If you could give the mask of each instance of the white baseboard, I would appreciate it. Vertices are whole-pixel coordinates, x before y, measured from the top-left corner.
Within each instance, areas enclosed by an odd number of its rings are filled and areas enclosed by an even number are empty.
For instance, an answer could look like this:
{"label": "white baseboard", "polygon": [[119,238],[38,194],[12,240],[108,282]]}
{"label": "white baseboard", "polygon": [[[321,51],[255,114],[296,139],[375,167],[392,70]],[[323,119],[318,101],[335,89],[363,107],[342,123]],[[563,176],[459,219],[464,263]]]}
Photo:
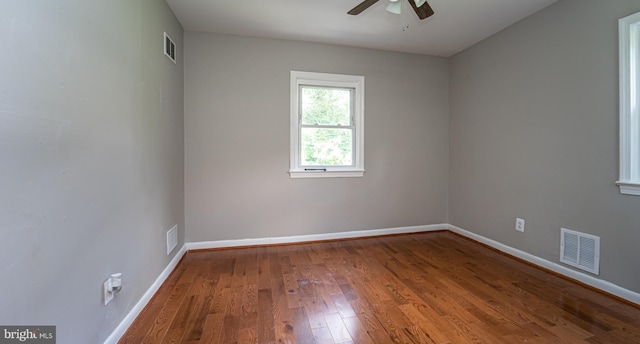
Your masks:
{"label": "white baseboard", "polygon": [[354,231],[333,233],[304,235],[279,237],[255,238],[232,240],[197,242],[186,243],[187,250],[210,249],[217,248],[240,247],[246,246],[267,245],[293,243],[329,240],[366,237],[396,234],[413,233],[442,230],[448,230],[451,225],[445,224],[432,225],[401,227],[382,229]]}
{"label": "white baseboard", "polygon": [[175,268],[187,251],[186,245],[183,245],[182,247],[150,287],[117,327],[104,342],[106,344],[116,344],[126,332],[133,322],[155,294],[171,273]]}
{"label": "white baseboard", "polygon": [[569,268],[517,249],[488,238],[482,236],[452,225],[448,225],[448,229],[453,232],[469,238],[489,246],[505,253],[546,269],[567,277],[626,300],[636,304],[640,305],[640,293],[626,289],[615,284]]}
{"label": "white baseboard", "polygon": [[386,235],[425,232],[443,230],[448,230],[489,246],[507,254],[578,281],[636,304],[640,304],[640,294],[626,289],[607,281],[596,278],[514,248],[493,240],[449,224],[402,227],[320,234],[293,236],[243,239],[185,243],[178,253],[129,313],[106,340],[104,344],[116,344],[167,278],[187,251],[191,250],[279,244],[368,237]]}
{"label": "white baseboard", "polygon": [[294,243],[326,240],[376,236],[394,234],[398,234],[422,232],[442,230],[449,230],[449,224],[441,224],[437,225],[433,225],[402,227],[383,229],[307,235],[280,237],[228,240],[186,243],[180,250],[155,281],[117,327],[105,341],[105,344],[116,344],[126,332],[133,322],[177,265],[180,260],[188,250],[220,248],[276,244]]}

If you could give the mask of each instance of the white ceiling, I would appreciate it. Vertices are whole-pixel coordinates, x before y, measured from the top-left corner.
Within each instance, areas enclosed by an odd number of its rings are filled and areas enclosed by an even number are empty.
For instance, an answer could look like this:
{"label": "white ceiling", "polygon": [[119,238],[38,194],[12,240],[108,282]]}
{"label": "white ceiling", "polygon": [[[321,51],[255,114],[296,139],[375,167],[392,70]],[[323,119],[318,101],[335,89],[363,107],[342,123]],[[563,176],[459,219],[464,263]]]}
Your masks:
{"label": "white ceiling", "polygon": [[424,20],[419,20],[407,1],[403,0],[402,14],[394,15],[385,10],[389,0],[381,0],[356,17],[346,13],[363,0],[166,0],[185,30],[209,32],[247,36],[277,38],[406,52],[448,57],[484,39],[551,4],[558,0],[427,0],[436,14]]}

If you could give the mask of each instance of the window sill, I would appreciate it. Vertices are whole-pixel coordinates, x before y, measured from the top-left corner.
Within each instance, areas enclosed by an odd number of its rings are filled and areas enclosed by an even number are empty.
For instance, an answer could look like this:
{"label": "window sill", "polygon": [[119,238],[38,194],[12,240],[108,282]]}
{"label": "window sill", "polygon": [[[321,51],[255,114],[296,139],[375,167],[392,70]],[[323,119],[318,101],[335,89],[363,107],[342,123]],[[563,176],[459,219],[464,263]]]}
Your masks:
{"label": "window sill", "polygon": [[620,192],[623,194],[640,196],[640,182],[626,182],[619,181],[615,183],[620,187]]}
{"label": "window sill", "polygon": [[332,178],[355,177],[363,177],[365,170],[340,170],[318,171],[308,171],[290,170],[289,173],[291,179],[298,178]]}

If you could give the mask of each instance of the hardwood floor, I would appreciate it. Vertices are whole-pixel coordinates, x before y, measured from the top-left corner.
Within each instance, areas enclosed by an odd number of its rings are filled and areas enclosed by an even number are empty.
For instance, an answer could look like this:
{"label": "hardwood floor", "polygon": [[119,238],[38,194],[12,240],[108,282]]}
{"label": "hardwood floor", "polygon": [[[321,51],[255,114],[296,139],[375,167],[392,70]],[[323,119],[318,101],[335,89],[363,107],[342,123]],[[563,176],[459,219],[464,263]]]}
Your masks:
{"label": "hardwood floor", "polygon": [[445,343],[640,343],[640,308],[610,297],[503,255],[476,243],[448,232],[437,232],[350,240],[276,246],[189,252],[122,338],[120,343]]}

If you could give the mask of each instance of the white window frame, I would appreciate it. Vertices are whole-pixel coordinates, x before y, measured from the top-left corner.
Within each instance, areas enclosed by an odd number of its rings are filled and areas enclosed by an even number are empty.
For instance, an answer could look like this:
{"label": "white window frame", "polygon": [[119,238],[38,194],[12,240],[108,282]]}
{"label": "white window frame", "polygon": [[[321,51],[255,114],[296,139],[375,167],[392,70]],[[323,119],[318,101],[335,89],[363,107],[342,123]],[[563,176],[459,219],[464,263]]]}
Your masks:
{"label": "white window frame", "polygon": [[620,174],[618,184],[621,194],[640,195],[640,12],[619,20],[619,31],[620,105],[620,147],[619,151],[620,157]]}
{"label": "white window frame", "polygon": [[[362,177],[365,171],[364,166],[364,76],[294,71],[290,71],[290,166],[289,173],[291,178],[315,178],[338,177]],[[354,89],[353,104],[354,148],[354,166],[323,166],[316,169],[305,169],[301,164],[301,149],[300,134],[301,130],[300,113],[300,85],[311,86],[349,88]]]}

